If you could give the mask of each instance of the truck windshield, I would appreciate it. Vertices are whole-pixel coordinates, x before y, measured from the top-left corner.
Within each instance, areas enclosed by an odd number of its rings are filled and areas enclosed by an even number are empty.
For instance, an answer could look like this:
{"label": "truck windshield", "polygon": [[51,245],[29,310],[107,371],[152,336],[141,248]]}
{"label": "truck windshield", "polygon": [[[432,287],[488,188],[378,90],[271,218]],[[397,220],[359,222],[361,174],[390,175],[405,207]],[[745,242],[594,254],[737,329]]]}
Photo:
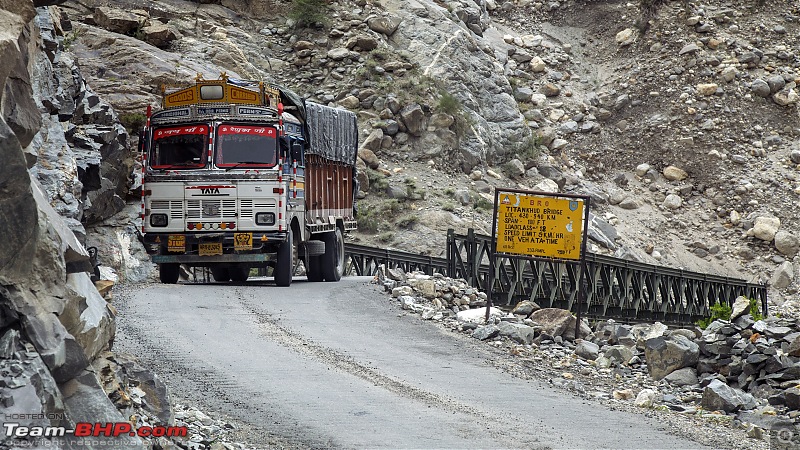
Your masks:
{"label": "truck windshield", "polygon": [[203,168],[206,163],[207,138],[209,133],[209,127],[205,125],[187,125],[178,127],[156,128],[153,134],[153,145],[151,151],[151,167],[155,169],[182,169]]}
{"label": "truck windshield", "polygon": [[216,167],[226,167],[230,168],[243,167],[270,167],[276,164],[277,131],[274,127],[230,124],[223,124],[218,127],[217,136],[215,161]]}

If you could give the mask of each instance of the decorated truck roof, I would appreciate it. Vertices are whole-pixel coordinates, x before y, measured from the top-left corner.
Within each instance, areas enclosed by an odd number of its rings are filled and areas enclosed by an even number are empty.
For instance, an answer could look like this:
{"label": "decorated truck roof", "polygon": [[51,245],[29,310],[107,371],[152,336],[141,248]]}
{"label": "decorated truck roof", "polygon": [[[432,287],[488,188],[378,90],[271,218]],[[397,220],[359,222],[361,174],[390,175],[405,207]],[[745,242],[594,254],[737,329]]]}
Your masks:
{"label": "decorated truck roof", "polygon": [[162,110],[152,115],[154,122],[172,122],[216,117],[233,118],[243,120],[276,120],[296,116],[304,128],[308,141],[307,153],[319,155],[327,159],[355,166],[358,144],[357,122],[355,113],[344,109],[330,107],[305,100],[292,91],[280,85],[259,81],[234,79],[222,72],[218,79],[208,80],[198,75],[193,86],[183,87],[162,87]]}

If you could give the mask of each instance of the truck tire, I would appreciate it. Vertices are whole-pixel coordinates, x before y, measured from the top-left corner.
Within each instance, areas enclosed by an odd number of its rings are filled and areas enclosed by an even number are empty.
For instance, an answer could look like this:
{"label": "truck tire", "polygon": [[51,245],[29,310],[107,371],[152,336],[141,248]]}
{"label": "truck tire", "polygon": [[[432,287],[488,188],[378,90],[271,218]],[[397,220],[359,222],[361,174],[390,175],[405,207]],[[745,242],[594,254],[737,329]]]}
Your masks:
{"label": "truck tire", "polygon": [[166,284],[176,284],[179,278],[180,270],[180,265],[176,263],[164,263],[159,265],[159,276],[161,283]]}
{"label": "truck tire", "polygon": [[310,240],[304,243],[306,255],[314,257],[315,256],[319,256],[325,254],[325,242],[318,240]]}
{"label": "truck tire", "polygon": [[307,278],[311,282],[320,282],[324,280],[321,268],[321,256],[307,256],[305,261]]}
{"label": "truck tire", "polygon": [[213,268],[212,266],[211,271],[212,275],[215,281],[220,282],[225,282],[230,281],[231,277],[230,270],[227,268]]}
{"label": "truck tire", "polygon": [[344,244],[342,232],[338,227],[334,232],[325,233],[324,237],[325,247],[325,253],[320,257],[321,261],[321,268],[325,281],[332,282],[339,281],[343,275],[344,269]]}
{"label": "truck tire", "polygon": [[293,238],[292,233],[290,230],[287,234],[287,239],[279,246],[276,259],[276,264],[274,270],[274,278],[277,286],[286,287],[291,285],[292,279],[292,273],[294,265],[293,256]]}
{"label": "truck tire", "polygon": [[238,282],[244,282],[248,280],[250,270],[249,266],[238,266],[227,270],[230,274],[231,281]]}

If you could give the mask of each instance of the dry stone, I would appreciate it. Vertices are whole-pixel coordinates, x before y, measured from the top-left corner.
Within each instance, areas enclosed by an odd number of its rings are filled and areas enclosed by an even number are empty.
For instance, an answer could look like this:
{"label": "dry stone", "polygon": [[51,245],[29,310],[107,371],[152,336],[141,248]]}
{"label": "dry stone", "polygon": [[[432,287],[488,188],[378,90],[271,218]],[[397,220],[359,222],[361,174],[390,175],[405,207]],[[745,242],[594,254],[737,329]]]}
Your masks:
{"label": "dry stone", "polygon": [[572,314],[566,310],[555,308],[544,308],[533,312],[530,318],[542,327],[542,333],[546,334],[553,337],[561,336],[570,324],[573,318]]}
{"label": "dry stone", "polygon": [[674,371],[682,368],[696,365],[699,358],[699,347],[692,341],[681,335],[673,335],[666,337],[659,337],[647,340],[645,344],[645,356],[650,376],[656,380],[660,380]]}
{"label": "dry stone", "polygon": [[751,409],[755,407],[757,403],[752,396],[738,389],[732,388],[719,380],[715,379],[704,388],[701,404],[703,408],[709,411],[723,411],[727,413],[731,413],[743,408],[746,409]]}
{"label": "dry stone", "polygon": [[761,216],[755,218],[753,227],[747,231],[747,235],[769,242],[773,240],[781,224],[780,219],[773,217],[765,217]]}
{"label": "dry stone", "polygon": [[688,177],[688,173],[684,170],[675,166],[668,166],[663,170],[663,175],[667,180],[674,181],[680,181],[685,179]]}

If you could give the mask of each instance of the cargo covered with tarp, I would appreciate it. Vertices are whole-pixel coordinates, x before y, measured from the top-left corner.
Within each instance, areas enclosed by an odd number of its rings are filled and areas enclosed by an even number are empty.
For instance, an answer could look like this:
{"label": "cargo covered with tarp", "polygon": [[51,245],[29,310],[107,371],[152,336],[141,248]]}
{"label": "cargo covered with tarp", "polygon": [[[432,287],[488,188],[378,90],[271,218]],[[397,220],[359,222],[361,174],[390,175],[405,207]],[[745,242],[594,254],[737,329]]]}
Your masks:
{"label": "cargo covered with tarp", "polygon": [[305,116],[308,133],[309,145],[306,151],[307,154],[318,155],[330,160],[354,166],[356,161],[358,145],[358,139],[356,115],[352,112],[344,109],[332,108],[312,102],[305,102]]}

